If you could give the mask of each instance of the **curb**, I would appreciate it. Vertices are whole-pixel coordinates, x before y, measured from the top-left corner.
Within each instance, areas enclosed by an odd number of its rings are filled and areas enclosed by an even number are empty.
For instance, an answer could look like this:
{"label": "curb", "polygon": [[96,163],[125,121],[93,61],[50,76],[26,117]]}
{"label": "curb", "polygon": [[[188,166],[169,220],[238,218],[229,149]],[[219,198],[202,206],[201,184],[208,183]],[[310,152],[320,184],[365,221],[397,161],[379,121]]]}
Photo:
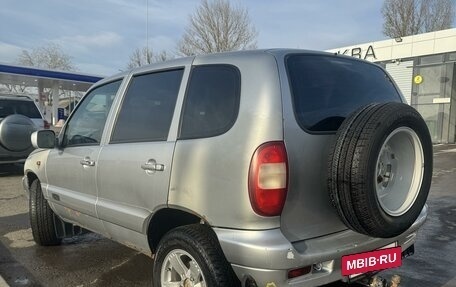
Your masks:
{"label": "curb", "polygon": [[0,274],[0,287],[9,287],[9,286]]}

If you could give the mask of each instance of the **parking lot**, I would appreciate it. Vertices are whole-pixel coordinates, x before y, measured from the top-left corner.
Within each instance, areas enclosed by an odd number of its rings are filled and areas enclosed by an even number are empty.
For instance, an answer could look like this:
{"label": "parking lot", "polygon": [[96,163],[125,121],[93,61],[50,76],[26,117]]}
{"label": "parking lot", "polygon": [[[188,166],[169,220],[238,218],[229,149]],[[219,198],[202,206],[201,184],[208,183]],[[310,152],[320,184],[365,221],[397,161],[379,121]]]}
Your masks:
{"label": "parking lot", "polygon": [[[28,203],[21,186],[22,166],[0,167],[0,274],[10,286],[150,286],[153,259],[96,234],[88,234],[72,239],[66,239],[61,246],[44,248],[34,244],[28,218]],[[383,277],[388,278],[395,273],[403,277],[401,286],[412,287],[449,287],[456,286],[456,145],[436,145],[435,149],[433,182],[428,202],[430,209],[430,216],[420,233],[415,248],[415,255],[405,260],[401,268],[381,273]],[[331,284],[332,287],[343,285],[341,284]]]}

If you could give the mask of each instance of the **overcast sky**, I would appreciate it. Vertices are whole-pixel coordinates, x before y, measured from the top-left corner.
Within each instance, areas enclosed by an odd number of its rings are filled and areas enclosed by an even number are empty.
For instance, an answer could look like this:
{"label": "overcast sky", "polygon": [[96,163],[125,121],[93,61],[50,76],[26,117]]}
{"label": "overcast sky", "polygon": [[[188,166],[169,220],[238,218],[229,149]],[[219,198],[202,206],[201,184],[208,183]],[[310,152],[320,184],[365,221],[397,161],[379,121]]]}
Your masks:
{"label": "overcast sky", "polygon": [[[80,72],[92,74],[109,75],[125,69],[131,52],[137,47],[146,46],[146,0],[20,0],[0,0],[0,63],[14,63],[22,49],[30,49],[52,42],[59,44],[72,60]],[[231,2],[247,7],[252,21],[259,33],[258,48],[269,48],[276,47],[313,49],[322,50],[385,39],[382,33],[382,17],[380,11],[383,1],[379,0],[361,1],[357,0],[235,0]],[[174,51],[188,21],[188,17],[198,6],[200,0],[149,0],[149,46],[155,51],[165,50]]]}

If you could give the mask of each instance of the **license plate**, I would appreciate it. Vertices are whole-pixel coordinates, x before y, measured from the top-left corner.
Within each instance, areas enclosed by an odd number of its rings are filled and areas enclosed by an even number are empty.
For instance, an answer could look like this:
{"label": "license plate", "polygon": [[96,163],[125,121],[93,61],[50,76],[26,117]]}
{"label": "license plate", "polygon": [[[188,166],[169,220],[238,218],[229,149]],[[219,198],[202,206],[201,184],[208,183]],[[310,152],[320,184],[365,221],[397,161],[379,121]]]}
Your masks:
{"label": "license plate", "polygon": [[367,252],[343,256],[342,261],[341,268],[343,276],[348,276],[351,278],[355,277],[367,272],[393,268],[400,267],[402,263],[402,252],[401,247],[395,247],[397,243],[393,243],[382,248],[374,251]]}

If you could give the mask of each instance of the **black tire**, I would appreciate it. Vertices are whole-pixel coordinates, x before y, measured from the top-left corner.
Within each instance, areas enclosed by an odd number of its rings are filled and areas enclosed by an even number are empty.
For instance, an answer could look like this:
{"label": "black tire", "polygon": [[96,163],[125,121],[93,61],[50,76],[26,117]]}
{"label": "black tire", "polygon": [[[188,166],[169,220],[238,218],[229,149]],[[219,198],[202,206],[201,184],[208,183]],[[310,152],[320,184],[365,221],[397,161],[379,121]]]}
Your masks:
{"label": "black tire", "polygon": [[30,186],[29,209],[29,214],[31,227],[34,240],[38,245],[45,246],[53,246],[61,244],[61,238],[57,234],[55,226],[55,222],[56,216],[43,196],[40,183],[38,179],[32,181]]}
{"label": "black tire", "polygon": [[10,151],[16,152],[20,152],[28,150],[32,148],[32,145],[30,135],[37,129],[32,120],[24,115],[18,114],[13,114],[4,118],[0,123],[0,144],[6,149]]}
{"label": "black tire", "polygon": [[161,287],[161,275],[162,267],[167,256],[170,252],[178,250],[183,250],[191,255],[201,269],[203,275],[206,282],[206,286],[217,287],[231,287],[240,286],[240,283],[226,259],[214,233],[208,226],[200,224],[196,224],[178,227],[168,232],[160,241],[157,252],[154,259],[153,274],[153,287]]}
{"label": "black tire", "polygon": [[[346,118],[336,133],[336,138],[330,150],[328,166],[328,189],[331,201],[345,225],[354,231],[374,237],[389,238],[399,235],[408,229],[418,217],[427,199],[432,177],[433,156],[431,138],[426,124],[418,112],[408,105],[400,103],[387,103],[385,104],[372,104],[361,108]],[[382,204],[377,193],[378,185],[383,183],[384,178],[377,175],[377,162],[384,143],[394,135],[397,130],[413,131],[409,133],[417,136],[416,140],[421,146],[421,152],[425,167],[418,177],[421,181],[416,189],[416,195],[407,208],[401,213],[394,214]],[[396,189],[391,192],[400,192]],[[410,193],[410,189],[407,194],[407,199]],[[394,160],[394,153],[391,158]]]}

